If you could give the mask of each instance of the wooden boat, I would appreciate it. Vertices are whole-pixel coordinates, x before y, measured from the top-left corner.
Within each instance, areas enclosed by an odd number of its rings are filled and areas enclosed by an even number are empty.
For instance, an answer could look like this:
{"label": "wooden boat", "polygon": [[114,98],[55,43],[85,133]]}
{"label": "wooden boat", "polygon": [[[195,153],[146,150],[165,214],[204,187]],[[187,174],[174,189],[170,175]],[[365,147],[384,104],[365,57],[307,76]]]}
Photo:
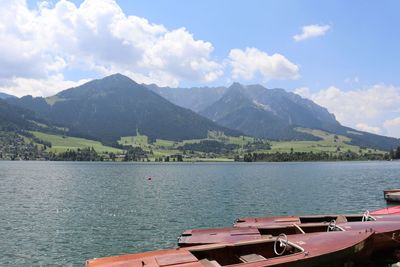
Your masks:
{"label": "wooden boat", "polygon": [[384,197],[386,201],[391,202],[400,202],[400,189],[387,189],[389,190],[384,190]]}
{"label": "wooden boat", "polygon": [[374,252],[378,252],[386,250],[400,249],[400,214],[383,214],[385,212],[375,211],[373,216],[367,211],[363,214],[337,215],[288,216],[263,217],[255,218],[243,218],[236,220],[233,228],[211,229],[197,229],[185,231],[178,239],[178,245],[182,247],[204,244],[219,243],[225,242],[230,243],[247,240],[255,240],[273,236],[277,236],[282,233],[287,235],[306,234],[319,232],[336,231],[363,231],[367,229],[373,229],[375,233],[374,238],[375,242],[374,247]]}
{"label": "wooden boat", "polygon": [[383,191],[384,197],[386,200],[386,195],[389,193],[399,193],[400,191],[400,189],[387,189]]}
{"label": "wooden boat", "polygon": [[[255,240],[272,237],[271,235],[262,234],[258,228],[252,227],[238,227],[234,228],[217,228],[195,229],[187,230],[182,233],[178,238],[178,247],[184,247],[198,245],[210,244],[221,243],[231,243],[248,240]],[[278,235],[286,232],[282,231],[277,234]]]}
{"label": "wooden boat", "polygon": [[290,236],[297,235],[306,235],[315,233],[338,232],[336,231],[349,232],[354,231],[358,232],[369,231],[373,231],[374,248],[373,249],[374,253],[379,253],[383,251],[388,251],[400,248],[400,223],[397,221],[377,221],[355,222],[349,222],[337,224],[334,220],[329,223],[313,223],[284,225],[274,224],[272,225],[225,228],[195,229],[185,231],[178,239],[178,246],[183,247],[208,244],[225,243],[231,243],[269,238],[283,234]]}
{"label": "wooden boat", "polygon": [[378,215],[389,215],[400,214],[400,206],[392,206],[394,207],[389,207],[376,210],[371,212],[372,217],[373,216]]}
{"label": "wooden boat", "polygon": [[293,267],[322,267],[365,266],[364,263],[369,260],[372,248],[372,231],[338,231],[336,232],[315,233],[304,235],[294,235],[290,236],[282,235],[275,238],[266,238],[258,240],[197,246],[125,255],[108,257],[90,260],[86,262],[86,267],[165,267],[219,267],[223,266],[238,267],[264,267],[268,266]]}
{"label": "wooden boat", "polygon": [[348,215],[344,214],[334,215],[321,215],[299,216],[280,216],[262,217],[240,218],[234,221],[234,227],[257,227],[271,225],[287,225],[298,224],[319,223],[323,223],[327,224],[333,220],[335,220],[337,224],[351,222],[379,221],[395,221],[400,222],[400,214],[393,213],[395,214],[381,214],[375,211],[373,216],[369,211],[366,211],[362,214],[350,214]]}
{"label": "wooden boat", "polygon": [[391,202],[400,202],[400,192],[395,192],[393,193],[387,193],[386,196],[386,201]]}

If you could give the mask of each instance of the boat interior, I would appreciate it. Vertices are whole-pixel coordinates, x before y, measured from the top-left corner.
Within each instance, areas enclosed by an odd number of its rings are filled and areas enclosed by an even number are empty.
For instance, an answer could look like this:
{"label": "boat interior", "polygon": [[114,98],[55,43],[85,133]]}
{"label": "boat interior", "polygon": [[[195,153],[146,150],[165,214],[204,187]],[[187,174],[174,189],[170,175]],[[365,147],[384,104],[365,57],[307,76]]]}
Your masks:
{"label": "boat interior", "polygon": [[[290,223],[290,222],[303,224],[312,223],[328,223],[334,220],[338,223],[355,222],[372,221],[376,221],[375,217],[373,217],[367,210],[364,214],[360,215],[333,215],[311,216],[288,217],[284,217],[270,218],[273,220],[265,222],[268,223],[272,222],[275,223]],[[236,219],[235,222],[236,225],[242,223],[247,223],[247,219]],[[258,218],[254,218],[255,222],[260,223],[263,221]]]}
{"label": "boat interior", "polygon": [[344,231],[344,230],[338,223],[354,222],[371,221],[375,221],[376,219],[370,215],[366,216],[350,215],[351,216],[340,215],[338,216],[321,216],[299,217],[300,223],[302,224],[295,224],[278,227],[262,227],[258,228],[261,235],[266,236],[277,236],[282,233],[287,235],[300,234],[336,231]]}
{"label": "boat interior", "polygon": [[[320,232],[337,231],[344,231],[344,229],[339,226],[335,225],[337,224],[332,224],[331,227],[328,225],[317,224],[311,225],[298,225],[294,224],[289,226],[276,227],[258,228],[259,231],[262,236],[277,236],[282,233],[286,234],[287,235],[299,234],[314,233]],[[328,230],[329,226],[331,228]]]}
{"label": "boat interior", "polygon": [[[271,238],[276,237],[282,234],[289,235],[301,234],[314,233],[324,232],[341,231],[345,231],[343,228],[336,224],[335,220],[332,220],[329,224],[321,223],[306,224],[300,225],[295,224],[289,225],[260,227],[256,229],[263,238]],[[196,237],[194,240],[189,239],[189,242],[184,238],[193,236],[193,233],[183,233],[178,239],[178,243],[181,247],[197,245],[206,244],[202,241],[197,243]],[[216,235],[215,232],[205,234],[208,235]],[[232,233],[231,236],[236,236],[237,234]],[[240,236],[245,236],[248,234],[240,234]],[[194,234],[195,238],[198,234]],[[200,237],[203,234],[199,234]]]}
{"label": "boat interior", "polygon": [[375,221],[376,219],[372,216],[368,214],[363,214],[365,215],[343,215],[323,216],[305,216],[299,217],[300,222],[301,224],[308,223],[320,223],[324,222],[328,223],[333,220],[334,220],[338,223],[354,222],[371,221]]}
{"label": "boat interior", "polygon": [[189,249],[191,253],[195,256],[204,267],[216,267],[225,266],[244,263],[248,263],[262,261],[273,258],[291,255],[304,252],[304,250],[300,247],[287,241],[288,240],[282,241],[279,239],[274,239],[261,242],[257,241],[247,242],[243,242],[239,244],[231,245],[216,245],[211,248],[201,249]]}

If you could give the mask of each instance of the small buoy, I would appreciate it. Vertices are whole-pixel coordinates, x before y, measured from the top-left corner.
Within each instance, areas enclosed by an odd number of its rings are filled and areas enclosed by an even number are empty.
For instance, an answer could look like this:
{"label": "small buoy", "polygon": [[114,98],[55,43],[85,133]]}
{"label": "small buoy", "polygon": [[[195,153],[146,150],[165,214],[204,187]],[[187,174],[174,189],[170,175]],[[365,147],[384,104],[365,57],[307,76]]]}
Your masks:
{"label": "small buoy", "polygon": [[148,177],[147,180],[152,180],[152,178],[150,177]]}

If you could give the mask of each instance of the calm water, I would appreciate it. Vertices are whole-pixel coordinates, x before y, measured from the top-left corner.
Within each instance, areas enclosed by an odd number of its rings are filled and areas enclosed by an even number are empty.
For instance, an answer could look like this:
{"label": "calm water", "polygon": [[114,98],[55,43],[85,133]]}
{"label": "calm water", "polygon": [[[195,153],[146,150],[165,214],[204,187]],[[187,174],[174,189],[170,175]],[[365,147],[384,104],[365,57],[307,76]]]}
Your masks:
{"label": "calm water", "polygon": [[[183,230],[193,228],[230,226],[236,217],[282,214],[311,214],[345,212],[358,212],[385,206],[382,190],[389,187],[400,187],[400,162],[315,163],[215,164],[147,164],[91,163],[23,162],[0,162],[0,266],[83,266],[85,259],[125,253],[130,253],[174,246],[177,237]],[[154,178],[148,182],[147,177]]]}

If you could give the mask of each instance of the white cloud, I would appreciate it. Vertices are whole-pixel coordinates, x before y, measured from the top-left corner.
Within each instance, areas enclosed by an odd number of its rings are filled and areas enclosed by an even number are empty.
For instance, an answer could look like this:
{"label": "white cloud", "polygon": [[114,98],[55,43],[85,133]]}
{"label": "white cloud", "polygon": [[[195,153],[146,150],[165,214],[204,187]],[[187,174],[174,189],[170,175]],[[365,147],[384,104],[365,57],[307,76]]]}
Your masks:
{"label": "white cloud", "polygon": [[302,27],[302,33],[294,35],[293,38],[297,42],[316,37],[325,35],[326,33],[330,28],[330,26],[328,25],[324,25],[312,24],[314,25],[309,25]]}
{"label": "white cloud", "polygon": [[[19,95],[26,89],[17,87],[23,83],[28,88],[32,88],[26,84],[37,80],[43,85],[49,85],[67,69],[93,71],[101,75],[106,75],[117,72],[125,73],[139,82],[155,82],[161,85],[178,85],[180,81],[185,80],[209,82],[218,79],[223,73],[223,65],[210,58],[214,48],[211,43],[201,40],[196,40],[190,32],[183,28],[170,30],[161,25],[151,23],[146,19],[135,16],[126,16],[115,0],[85,0],[79,7],[67,0],[61,0],[53,6],[43,2],[34,10],[28,8],[25,0],[18,0],[12,1],[0,0],[0,38],[0,91],[7,91]],[[54,90],[39,86],[42,94],[48,94]],[[65,86],[69,82],[64,81]]]}
{"label": "white cloud", "polygon": [[334,113],[339,122],[345,125],[372,132],[384,134],[397,137],[400,137],[400,134],[397,130],[397,120],[391,119],[397,117],[400,112],[400,88],[392,85],[378,84],[363,89],[351,90],[345,91],[333,86],[313,93],[307,88],[296,89],[295,92],[305,97],[309,98],[318,104],[327,108],[330,112]]}
{"label": "white cloud", "polygon": [[297,88],[294,90],[294,94],[295,93],[304,97],[309,98],[310,98],[311,94],[310,89],[307,87],[299,87],[301,88]]}
{"label": "white cloud", "polygon": [[40,96],[48,96],[53,95],[60,91],[64,89],[78,86],[90,80],[84,79],[77,81],[71,81],[65,80],[62,74],[57,74],[43,79],[21,78],[14,78],[10,80],[5,84],[1,85],[1,91],[10,94],[20,97],[25,95]]}
{"label": "white cloud", "polygon": [[371,126],[368,125],[364,123],[358,123],[357,125],[356,123],[356,128],[362,131],[370,132],[373,133],[377,134],[381,134],[382,131],[381,130],[379,127]]}
{"label": "white cloud", "polygon": [[265,80],[278,79],[276,80],[293,79],[297,79],[299,76],[299,66],[289,61],[287,58],[280,54],[274,54],[270,56],[266,53],[255,48],[246,48],[244,51],[240,49],[231,49],[229,56],[229,62],[232,68],[232,76],[234,79],[241,78],[248,80],[253,79],[256,74],[260,74]]}
{"label": "white cloud", "polygon": [[396,118],[384,121],[384,126],[387,130],[389,135],[394,136],[400,137],[400,117],[398,117]]}

